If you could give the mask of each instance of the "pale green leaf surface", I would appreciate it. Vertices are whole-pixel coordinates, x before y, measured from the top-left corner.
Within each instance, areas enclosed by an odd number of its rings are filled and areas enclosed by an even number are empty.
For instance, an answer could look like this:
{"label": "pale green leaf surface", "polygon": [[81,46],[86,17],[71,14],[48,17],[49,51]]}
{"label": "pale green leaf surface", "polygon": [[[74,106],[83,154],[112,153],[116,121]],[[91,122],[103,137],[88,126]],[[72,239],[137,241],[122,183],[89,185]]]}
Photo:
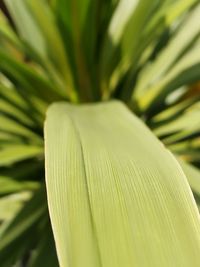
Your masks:
{"label": "pale green leaf surface", "polygon": [[199,198],[200,196],[200,170],[188,163],[180,159],[179,158],[179,162],[185,174],[192,189],[198,196]]}
{"label": "pale green leaf surface", "polygon": [[179,266],[184,267],[199,266],[200,240],[200,224],[198,211],[186,178],[179,165],[173,157],[142,123],[122,104],[118,102],[111,102],[102,104],[86,105],[78,107],[65,103],[55,104],[49,109],[45,126],[46,180],[49,208],[60,266],[103,267],[119,266],[130,267],[137,266],[160,267]]}

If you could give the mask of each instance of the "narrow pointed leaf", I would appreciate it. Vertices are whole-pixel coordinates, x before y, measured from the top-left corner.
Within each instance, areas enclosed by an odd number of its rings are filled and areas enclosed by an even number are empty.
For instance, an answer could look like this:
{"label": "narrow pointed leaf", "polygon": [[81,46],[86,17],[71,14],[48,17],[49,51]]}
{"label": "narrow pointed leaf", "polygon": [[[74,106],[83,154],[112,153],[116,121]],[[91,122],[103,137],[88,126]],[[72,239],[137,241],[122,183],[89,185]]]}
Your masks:
{"label": "narrow pointed leaf", "polygon": [[[155,61],[152,62],[152,64],[146,66],[143,70],[139,81],[135,90],[135,97],[139,97],[149,90],[148,89],[149,85],[155,83],[169,70],[173,63],[177,61],[177,57],[179,59],[180,55],[183,54],[187,47],[194,39],[200,32],[199,28],[199,24],[200,6],[198,6],[190,15],[189,17],[183,24],[179,31],[174,36],[170,42],[166,47],[160,54]],[[162,63],[165,62],[165,64]]]}
{"label": "narrow pointed leaf", "polygon": [[[36,251],[34,252],[28,265],[28,267],[43,267],[45,262],[45,264],[46,266],[51,267],[59,267],[56,253],[54,241],[51,228],[49,221],[48,224],[46,227]],[[48,258],[47,256],[48,254]]]}
{"label": "narrow pointed leaf", "polygon": [[35,243],[35,239],[37,239],[36,234],[37,223],[46,212],[46,207],[44,193],[44,189],[41,185],[41,188],[33,195],[29,201],[27,201],[17,213],[15,217],[0,228],[0,258],[1,266],[12,266],[17,260],[21,260],[21,255],[28,251],[32,248]]}
{"label": "narrow pointed leaf", "polygon": [[43,153],[43,148],[39,146],[34,146],[26,145],[20,144],[22,145],[13,145],[0,148],[0,166],[7,166],[19,161],[27,159],[41,156]]}

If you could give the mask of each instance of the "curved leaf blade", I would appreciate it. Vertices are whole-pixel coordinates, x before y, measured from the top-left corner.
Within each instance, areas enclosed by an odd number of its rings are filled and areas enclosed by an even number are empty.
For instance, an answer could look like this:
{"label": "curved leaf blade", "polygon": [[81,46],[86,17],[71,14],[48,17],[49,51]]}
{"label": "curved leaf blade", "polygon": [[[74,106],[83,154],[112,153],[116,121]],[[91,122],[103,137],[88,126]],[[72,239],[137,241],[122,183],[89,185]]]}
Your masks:
{"label": "curved leaf blade", "polygon": [[185,176],[176,160],[140,121],[119,102],[113,102],[105,104],[87,105],[79,107],[63,103],[53,105],[49,109],[45,128],[46,154],[46,179],[49,208],[55,239],[60,266],[102,266],[107,267],[114,266],[118,267],[125,266],[198,266],[200,246],[199,215],[193,196]]}

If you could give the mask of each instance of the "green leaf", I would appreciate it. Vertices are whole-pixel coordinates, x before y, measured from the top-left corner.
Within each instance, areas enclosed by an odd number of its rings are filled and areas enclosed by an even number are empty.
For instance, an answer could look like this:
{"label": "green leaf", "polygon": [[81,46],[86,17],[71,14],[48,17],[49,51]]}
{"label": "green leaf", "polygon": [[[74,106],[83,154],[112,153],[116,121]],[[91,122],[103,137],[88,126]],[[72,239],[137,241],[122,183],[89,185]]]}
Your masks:
{"label": "green leaf", "polygon": [[0,195],[2,195],[16,192],[30,190],[34,190],[38,188],[39,187],[39,183],[38,182],[30,181],[18,181],[14,179],[2,176],[1,174],[0,177]]}
{"label": "green leaf", "polygon": [[10,167],[9,165],[6,169],[5,166],[0,168],[0,196],[4,196],[8,194],[14,193],[25,190],[25,191],[30,190],[37,190],[40,185],[40,183],[37,178],[41,176],[41,169],[43,172],[43,161],[33,161],[33,159],[29,159],[31,160],[15,164]]}
{"label": "green leaf", "polygon": [[183,114],[186,109],[190,106],[196,101],[199,100],[200,97],[194,97],[181,101],[174,105],[167,107],[162,111],[154,116],[151,120],[151,121],[153,124],[157,124],[162,123],[162,124],[166,123],[166,122],[174,119],[181,114]]}
{"label": "green leaf", "polygon": [[180,159],[179,158],[179,162],[185,174],[192,189],[195,194],[198,195],[200,201],[200,170],[192,165]]}
{"label": "green leaf", "polygon": [[[109,27],[102,57],[102,67],[101,65],[103,79],[105,79],[105,83],[111,83],[110,85],[108,84],[103,85],[103,89],[107,91],[107,86],[115,87],[119,79],[122,71],[123,73],[129,67],[131,60],[134,61],[137,47],[140,42],[140,38],[142,29],[153,8],[155,3],[152,4],[152,2],[147,0],[140,0],[142,1],[134,0],[130,1],[125,0],[121,0],[117,6],[113,16],[110,23]],[[113,77],[110,77],[114,71]]]}
{"label": "green leaf", "polygon": [[145,25],[145,23],[148,23],[148,19],[149,19],[151,14],[156,6],[156,4],[160,6],[162,2],[159,0],[157,0],[153,2],[146,0],[139,0],[137,5],[128,22],[126,26],[122,35],[121,43],[123,56],[122,60],[125,60],[124,64],[130,64],[131,60],[135,59],[135,53],[137,48],[140,43],[141,32]]}
{"label": "green leaf", "polygon": [[[24,202],[28,201],[30,199],[31,195],[31,193],[26,191],[25,192],[15,193],[11,195],[7,196],[1,197],[0,202],[0,209],[1,211],[0,216],[1,228],[4,227],[4,223],[14,218],[19,211],[24,205]],[[3,221],[3,226],[2,224]],[[2,179],[1,177],[0,179]]]}
{"label": "green leaf", "polygon": [[16,46],[14,47],[21,48],[22,45],[21,44],[17,36],[14,32],[10,26],[8,22],[8,20],[2,11],[0,9],[0,26],[1,24],[0,31],[0,36],[2,36],[8,40],[14,45]]}
{"label": "green leaf", "polygon": [[56,0],[54,6],[57,17],[58,24],[60,28],[68,57],[70,58],[71,63],[71,67],[73,68],[78,89],[81,98],[88,101],[95,98],[99,97],[99,93],[97,90],[98,86],[96,69],[92,67],[97,64],[96,48],[97,44],[98,33],[98,23],[100,18],[101,11],[102,1],[82,0]]}
{"label": "green leaf", "polygon": [[18,144],[22,142],[22,141],[20,137],[9,133],[3,132],[0,131],[0,145],[9,144]]}
{"label": "green leaf", "polygon": [[21,122],[21,123],[31,127],[35,126],[33,122],[29,117],[16,107],[12,105],[12,104],[1,98],[0,99],[0,112],[2,112],[7,115],[8,115]]}
{"label": "green leaf", "polygon": [[169,144],[175,141],[177,141],[181,139],[196,133],[200,132],[200,102],[198,102],[187,109],[181,114],[178,117],[171,121],[166,124],[164,124],[159,127],[155,128],[154,132],[157,136],[161,137],[162,136],[166,136],[163,140],[164,143]]}
{"label": "green leaf", "polygon": [[8,222],[0,228],[0,258],[1,266],[5,267],[8,266],[12,266],[17,260],[21,259],[25,252],[30,251],[38,237],[36,233],[37,224],[45,213],[46,212],[45,197],[44,199],[45,193],[43,186],[33,195],[29,201],[27,201],[17,214],[12,220]]}
{"label": "green leaf", "polygon": [[27,138],[31,143],[42,145],[43,141],[41,137],[36,133],[12,119],[1,114],[0,115],[0,131],[12,134],[17,136],[21,136],[21,137],[26,139]]}
{"label": "green leaf", "polygon": [[69,97],[72,101],[76,101],[76,93],[74,90],[74,86],[71,71],[69,67],[68,61],[60,35],[55,23],[54,15],[51,11],[47,4],[44,3],[44,1],[30,0],[23,0],[19,2],[21,3],[11,0],[6,0],[7,5],[12,15],[20,34],[27,44],[34,49],[45,62],[47,68],[60,84],[61,86],[61,93]]}
{"label": "green leaf", "polygon": [[[137,69],[144,68],[145,75],[142,76],[138,86],[140,91],[142,89],[140,83],[143,85],[157,73],[153,70],[152,74],[151,71],[155,66],[150,61],[151,68],[148,68],[147,62],[152,52],[159,54],[160,51],[156,45],[161,39],[165,31],[169,34],[168,38],[176,31],[177,25],[185,13],[198,1],[194,0],[188,0],[183,3],[182,1],[170,1],[166,0],[162,1],[126,1],[126,0],[119,3],[109,27],[103,57],[102,80],[106,74],[109,84],[103,83],[103,89],[106,90],[110,89],[111,91],[115,90],[122,75],[126,75],[125,87],[123,89],[121,93],[123,98],[129,101],[133,90],[132,80],[135,80],[135,75],[137,75]],[[161,67],[163,68],[158,68],[158,72],[167,67],[167,63]],[[193,32],[188,37],[189,42],[191,41]],[[168,47],[165,39],[163,47]],[[168,57],[167,60],[174,60],[174,57]],[[194,32],[199,28],[195,26]],[[171,51],[167,51],[168,56]],[[162,52],[158,59],[162,57]],[[129,73],[126,72],[130,69]],[[163,60],[160,61],[162,64]]]}
{"label": "green leaf", "polygon": [[[199,76],[199,65],[200,61],[199,54],[199,40],[194,42],[200,32],[198,25],[199,18],[200,12],[200,6],[197,6],[191,13],[174,36],[166,47],[159,55],[156,60],[146,66],[141,73],[138,82],[134,91],[133,97],[139,102],[140,107],[144,110],[148,108],[151,104],[153,105],[160,100],[159,96],[164,94],[169,91],[177,88],[184,84],[191,83],[191,78],[187,77],[188,73],[186,71],[196,65],[197,66],[196,75],[195,79],[197,80]],[[181,84],[178,83],[174,89],[172,86],[166,87],[169,83],[177,79],[181,79],[179,77],[183,72],[182,78],[183,80]],[[195,46],[190,50],[187,49],[191,45]],[[184,75],[186,77],[183,79]],[[189,73],[190,77],[191,73]]]}
{"label": "green leaf", "polygon": [[174,158],[148,129],[120,102],[110,102],[110,103],[76,106],[65,103],[54,104],[48,111],[45,129],[46,177],[49,210],[54,234],[60,266],[64,267],[69,266],[105,267],[138,266],[145,267],[168,266],[199,266],[200,236],[200,223],[198,210],[186,178],[180,166]]}
{"label": "green leaf", "polygon": [[22,39],[28,43],[40,54],[44,57],[46,56],[45,40],[44,39],[42,35],[29,10],[26,4],[26,0],[25,2],[24,0],[18,1],[7,0],[5,1],[10,13],[11,14],[16,26]]}
{"label": "green leaf", "polygon": [[46,226],[37,248],[34,252],[28,265],[28,267],[44,267],[44,262],[47,267],[59,267],[56,253],[54,241],[52,232],[50,224],[49,225],[49,221],[47,226]]}
{"label": "green leaf", "polygon": [[131,16],[135,10],[136,7],[138,3],[138,0],[131,1],[121,0],[118,4],[114,13],[113,17],[109,26],[108,33],[113,44],[115,44],[119,43],[123,34],[123,31]]}
{"label": "green leaf", "polygon": [[41,157],[43,154],[43,147],[38,146],[24,145],[20,144],[18,145],[14,145],[6,146],[2,148],[0,146],[0,166],[7,166],[19,161],[31,158],[37,157]]}
{"label": "green leaf", "polygon": [[18,61],[12,57],[7,53],[1,49],[0,52],[0,60],[1,58],[0,66],[0,70],[4,73],[5,73],[8,78],[16,85],[19,84],[24,90],[25,91],[29,92],[29,95],[33,94],[33,95],[38,97],[45,102],[51,102],[57,98],[59,101],[59,95],[57,91],[53,87],[49,81],[40,74],[35,71],[34,69],[23,63]]}
{"label": "green leaf", "polygon": [[198,0],[187,0],[183,2],[182,0],[171,1],[165,0],[166,1],[162,1],[162,3],[153,15],[149,22],[145,27],[144,31],[142,34],[147,37],[151,32],[156,31],[156,28],[160,28],[161,25],[161,29],[172,27],[178,22],[176,21],[180,21],[184,15],[188,13],[193,6],[198,3]]}
{"label": "green leaf", "polygon": [[10,86],[6,86],[2,84],[0,84],[0,94],[1,98],[5,100],[9,103],[10,103],[15,107],[20,110],[21,110],[26,114],[27,114],[29,110],[28,108],[28,104],[19,93],[19,91],[11,84]]}

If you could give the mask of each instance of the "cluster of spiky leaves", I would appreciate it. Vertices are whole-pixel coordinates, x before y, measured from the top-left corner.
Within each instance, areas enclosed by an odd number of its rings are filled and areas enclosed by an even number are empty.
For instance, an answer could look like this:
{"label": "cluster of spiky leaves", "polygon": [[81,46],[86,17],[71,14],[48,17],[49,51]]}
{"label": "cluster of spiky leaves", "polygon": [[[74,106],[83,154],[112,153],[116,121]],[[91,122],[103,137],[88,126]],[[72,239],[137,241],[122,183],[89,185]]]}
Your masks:
{"label": "cluster of spiky leaves", "polygon": [[200,87],[198,83],[190,86],[200,78],[200,6],[197,0],[154,0],[131,0],[67,0],[6,0],[5,3],[12,19],[11,23],[1,11],[0,16],[0,195],[0,262],[2,267],[19,266],[44,266],[42,262],[45,257],[45,266],[58,266],[47,209],[44,179],[43,124],[47,107],[53,102],[63,100],[75,103],[105,101],[111,99],[121,99],[138,115],[179,159],[186,173],[198,204],[200,192],[200,174],[198,169],[200,154]]}

